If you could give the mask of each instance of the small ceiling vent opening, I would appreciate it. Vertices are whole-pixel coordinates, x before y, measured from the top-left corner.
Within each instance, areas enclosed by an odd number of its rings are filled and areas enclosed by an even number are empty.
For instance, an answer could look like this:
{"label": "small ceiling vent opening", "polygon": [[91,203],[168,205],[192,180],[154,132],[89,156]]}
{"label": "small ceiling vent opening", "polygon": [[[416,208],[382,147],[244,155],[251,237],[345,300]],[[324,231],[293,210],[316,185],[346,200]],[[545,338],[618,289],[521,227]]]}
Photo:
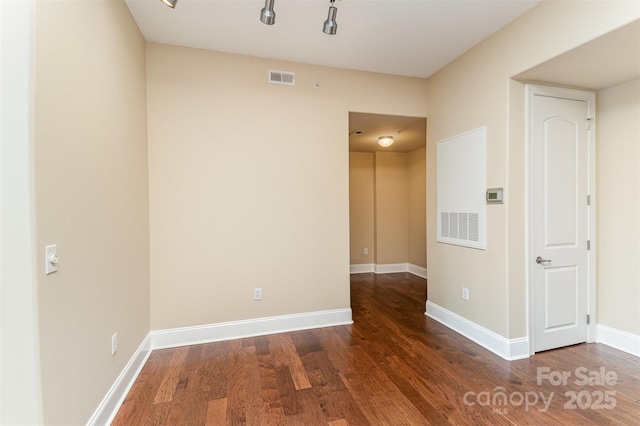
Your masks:
{"label": "small ceiling vent opening", "polygon": [[359,129],[358,129],[354,130],[350,133],[350,136],[358,136],[363,134],[367,131]]}
{"label": "small ceiling vent opening", "polygon": [[290,85],[295,86],[295,73],[291,72],[280,71],[274,70],[268,70],[268,82],[274,84]]}

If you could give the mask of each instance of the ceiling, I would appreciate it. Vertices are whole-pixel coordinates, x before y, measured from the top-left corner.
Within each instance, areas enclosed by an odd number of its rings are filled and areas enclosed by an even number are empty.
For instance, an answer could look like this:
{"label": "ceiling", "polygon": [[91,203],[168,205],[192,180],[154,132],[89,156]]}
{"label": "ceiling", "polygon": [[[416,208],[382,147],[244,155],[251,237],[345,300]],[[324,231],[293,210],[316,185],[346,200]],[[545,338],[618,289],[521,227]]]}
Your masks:
{"label": "ceiling", "polygon": [[631,23],[547,61],[516,76],[517,80],[549,83],[586,89],[600,90],[635,79],[640,78],[640,19]]}
{"label": "ceiling", "polygon": [[146,41],[311,64],[416,77],[428,77],[496,31],[537,4],[540,0],[336,0],[338,29],[336,35],[330,36],[322,33],[322,24],[327,18],[329,0],[275,0],[276,23],[271,26],[263,25],[258,19],[265,0],[179,0],[175,9],[168,8],[159,0],[125,0]]}
{"label": "ceiling", "polygon": [[[175,9],[171,9],[158,0],[125,0],[144,37],[147,41],[310,64],[425,78],[431,75],[505,25],[538,4],[540,0],[336,0],[338,29],[335,36],[324,35],[321,25],[327,17],[329,0],[275,0],[276,23],[272,26],[263,25],[258,18],[265,0],[179,0]],[[638,20],[513,77],[521,81],[542,82],[598,90],[640,77],[640,20]],[[350,151],[371,152],[377,151],[410,152],[426,145],[426,119],[375,114],[350,113],[349,135]],[[393,135],[396,141],[391,147],[382,148],[377,144],[378,136]],[[360,129],[366,133],[351,136],[352,131]]]}
{"label": "ceiling", "polygon": [[[349,151],[354,152],[373,152],[377,151],[394,152],[410,152],[426,146],[426,118],[397,116],[351,112],[349,114]],[[382,136],[392,136],[395,141],[390,147],[381,147],[378,143],[378,138]],[[357,129],[365,132],[361,134],[354,134]]]}

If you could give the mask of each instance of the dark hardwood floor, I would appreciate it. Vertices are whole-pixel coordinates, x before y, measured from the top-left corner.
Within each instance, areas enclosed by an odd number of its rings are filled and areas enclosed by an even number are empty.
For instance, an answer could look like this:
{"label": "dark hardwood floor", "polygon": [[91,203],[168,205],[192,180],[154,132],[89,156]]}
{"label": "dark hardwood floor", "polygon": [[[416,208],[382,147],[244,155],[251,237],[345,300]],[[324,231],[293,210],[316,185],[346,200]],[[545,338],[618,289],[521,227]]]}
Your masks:
{"label": "dark hardwood floor", "polygon": [[544,352],[523,360],[508,362],[424,315],[426,280],[405,273],[384,275],[362,274],[351,277],[353,325],[325,328],[153,351],[114,421],[113,425],[366,425],[640,425],[640,359],[601,344],[585,344]]}

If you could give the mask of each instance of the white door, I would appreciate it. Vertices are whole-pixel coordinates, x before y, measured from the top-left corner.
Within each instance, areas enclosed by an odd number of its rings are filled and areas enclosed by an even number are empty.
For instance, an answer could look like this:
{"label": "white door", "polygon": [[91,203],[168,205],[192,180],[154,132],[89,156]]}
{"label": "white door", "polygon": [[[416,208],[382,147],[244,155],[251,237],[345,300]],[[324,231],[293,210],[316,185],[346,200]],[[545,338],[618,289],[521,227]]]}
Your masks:
{"label": "white door", "polygon": [[588,271],[588,231],[589,147],[588,128],[589,106],[587,100],[534,94],[530,104],[534,113],[530,117],[530,129],[532,161],[532,220],[531,224],[533,281],[534,351],[541,351],[587,341]]}

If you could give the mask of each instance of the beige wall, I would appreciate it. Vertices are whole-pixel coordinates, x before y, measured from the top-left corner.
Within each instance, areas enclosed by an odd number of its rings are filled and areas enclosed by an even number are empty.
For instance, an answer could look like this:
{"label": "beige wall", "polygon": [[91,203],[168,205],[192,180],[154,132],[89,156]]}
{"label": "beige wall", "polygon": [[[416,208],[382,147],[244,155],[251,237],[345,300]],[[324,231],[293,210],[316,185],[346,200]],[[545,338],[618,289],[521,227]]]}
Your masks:
{"label": "beige wall", "polygon": [[409,233],[408,238],[409,248],[408,252],[410,264],[426,268],[426,202],[426,147],[418,150],[408,153],[409,181]]}
{"label": "beige wall", "polygon": [[[147,45],[151,244],[151,329],[160,329],[349,307],[349,187],[348,112],[355,111],[424,117],[426,80],[328,68],[155,44]],[[296,87],[267,84],[266,77],[268,68],[296,72]],[[254,287],[263,288],[263,301],[255,302],[252,298]]]}
{"label": "beige wall", "polygon": [[[44,424],[85,424],[149,331],[149,224],[145,92],[145,43],[124,2],[37,2],[35,35],[35,160],[38,299]],[[58,273],[44,276],[44,246],[56,243],[60,260]],[[111,335],[118,332],[119,351],[111,356]]]}
{"label": "beige wall", "polygon": [[598,235],[598,323],[613,328],[640,335],[640,230],[640,80],[635,80],[603,90],[598,93]]}
{"label": "beige wall", "polygon": [[[635,2],[565,2],[545,1],[466,53],[430,78],[428,82],[427,213],[427,233],[431,236],[426,244],[429,269],[429,300],[507,338],[527,336],[526,317],[526,300],[525,217],[524,199],[525,189],[524,121],[524,86],[509,79],[519,73],[638,18],[640,12]],[[436,183],[436,142],[440,140],[481,126],[487,126],[487,187],[505,187],[505,204],[487,210],[487,250],[476,250],[435,243]],[[470,289],[470,301],[463,301],[460,297],[462,285]]]}
{"label": "beige wall", "polygon": [[[545,2],[461,57],[429,80],[424,80],[304,65],[161,45],[148,45],[145,76],[145,44],[123,2],[88,2],[38,2],[36,7],[34,140],[35,160],[35,221],[38,276],[37,301],[44,423],[51,424],[85,424],[148,330],[309,311],[348,307],[348,111],[428,117],[428,217],[435,217],[435,141],[483,125],[488,125],[487,186],[506,186],[508,202],[488,213],[488,250],[472,251],[429,241],[429,299],[508,338],[526,335],[524,200],[523,86],[510,77],[639,17],[636,2]],[[623,237],[616,211],[601,193],[637,176],[637,163],[617,149],[639,150],[626,144],[638,136],[631,127],[618,140],[617,122],[625,115],[617,109],[630,95],[617,87],[600,92],[600,143],[599,317],[603,324],[638,334],[638,317],[625,309],[637,294],[638,270],[626,265],[623,273],[611,252],[623,246],[630,261],[637,258],[638,244]],[[297,87],[284,87],[265,84],[267,68],[296,71]],[[44,245],[58,244],[61,271],[47,277],[42,274]],[[461,282],[471,288],[471,300],[464,305],[458,298]],[[109,344],[112,333],[119,332],[119,352],[112,358]],[[250,301],[253,287],[264,289],[263,302]],[[638,191],[627,185],[632,203],[636,209]],[[629,162],[634,169],[615,171],[619,161]],[[435,220],[428,219],[429,235],[435,235]],[[638,96],[629,100],[637,112]]]}
{"label": "beige wall", "polygon": [[408,237],[409,223],[409,180],[408,157],[406,153],[386,152],[375,152],[375,193],[376,219],[375,224],[376,244],[375,263],[379,265],[387,264],[408,263],[409,241]]}
{"label": "beige wall", "polygon": [[[350,264],[372,264],[375,252],[374,239],[374,154],[366,152],[349,152],[349,177],[350,233]],[[368,254],[364,254],[364,248],[368,248]]]}
{"label": "beige wall", "polygon": [[[417,266],[426,267],[426,192],[426,167],[425,148],[408,153],[384,152],[369,153],[350,152],[350,204],[351,264],[379,264],[410,263]],[[362,254],[365,247],[369,249],[369,255]]]}

